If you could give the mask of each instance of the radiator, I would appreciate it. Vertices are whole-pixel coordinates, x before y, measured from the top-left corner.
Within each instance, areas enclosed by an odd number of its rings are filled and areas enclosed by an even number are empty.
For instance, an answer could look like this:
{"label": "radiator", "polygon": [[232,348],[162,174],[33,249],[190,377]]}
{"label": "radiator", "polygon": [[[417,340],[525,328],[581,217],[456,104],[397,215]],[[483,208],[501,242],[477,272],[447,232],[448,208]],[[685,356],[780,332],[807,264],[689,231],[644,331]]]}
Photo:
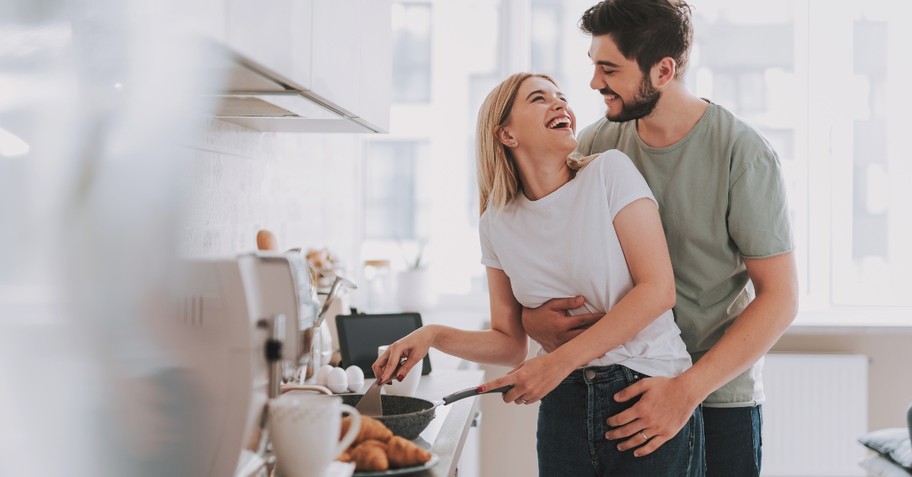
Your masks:
{"label": "radiator", "polygon": [[863,476],[864,472],[858,464],[866,454],[863,448],[856,439],[867,431],[868,357],[861,355],[815,354],[769,354],[766,358],[763,373],[766,401],[763,407],[762,475],[769,477],[812,477]]}

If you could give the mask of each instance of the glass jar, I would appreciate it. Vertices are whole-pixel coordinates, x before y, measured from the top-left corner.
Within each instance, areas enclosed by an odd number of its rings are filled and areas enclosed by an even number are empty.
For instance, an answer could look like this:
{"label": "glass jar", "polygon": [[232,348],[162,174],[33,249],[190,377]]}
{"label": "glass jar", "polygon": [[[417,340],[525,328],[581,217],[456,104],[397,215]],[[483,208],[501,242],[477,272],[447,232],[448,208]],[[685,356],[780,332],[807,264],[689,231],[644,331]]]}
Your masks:
{"label": "glass jar", "polygon": [[364,265],[363,272],[366,288],[362,305],[365,313],[379,313],[393,311],[393,306],[394,302],[393,295],[393,278],[391,268],[390,261],[385,259],[379,259],[375,260],[365,260]]}

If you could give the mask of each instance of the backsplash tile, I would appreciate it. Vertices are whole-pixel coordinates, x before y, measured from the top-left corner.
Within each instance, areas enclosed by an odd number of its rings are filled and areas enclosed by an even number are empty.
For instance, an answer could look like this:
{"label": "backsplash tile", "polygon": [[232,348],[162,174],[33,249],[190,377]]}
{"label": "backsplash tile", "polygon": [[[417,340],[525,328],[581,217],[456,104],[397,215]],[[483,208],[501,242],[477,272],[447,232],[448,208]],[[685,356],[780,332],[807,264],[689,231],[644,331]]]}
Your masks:
{"label": "backsplash tile", "polygon": [[361,140],[359,135],[328,134],[262,133],[214,119],[207,122],[204,132],[196,143],[190,145],[194,158],[188,168],[189,182],[179,240],[181,255],[194,257],[231,255],[256,249],[256,230],[267,228],[275,232],[282,250],[294,247],[311,248],[328,247],[340,257],[353,273],[358,260],[361,232]]}

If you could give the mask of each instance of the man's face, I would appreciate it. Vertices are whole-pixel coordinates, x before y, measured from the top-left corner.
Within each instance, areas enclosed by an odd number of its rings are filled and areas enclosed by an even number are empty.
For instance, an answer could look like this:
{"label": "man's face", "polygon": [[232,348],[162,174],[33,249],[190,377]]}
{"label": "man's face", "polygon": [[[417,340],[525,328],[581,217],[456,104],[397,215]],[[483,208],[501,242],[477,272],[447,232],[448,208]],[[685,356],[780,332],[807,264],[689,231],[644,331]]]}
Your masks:
{"label": "man's face", "polygon": [[661,96],[661,92],[653,86],[650,78],[642,73],[637,62],[625,58],[610,35],[592,36],[589,53],[594,67],[594,71],[590,86],[602,94],[607,108],[606,118],[615,122],[623,122],[647,117],[652,113]]}

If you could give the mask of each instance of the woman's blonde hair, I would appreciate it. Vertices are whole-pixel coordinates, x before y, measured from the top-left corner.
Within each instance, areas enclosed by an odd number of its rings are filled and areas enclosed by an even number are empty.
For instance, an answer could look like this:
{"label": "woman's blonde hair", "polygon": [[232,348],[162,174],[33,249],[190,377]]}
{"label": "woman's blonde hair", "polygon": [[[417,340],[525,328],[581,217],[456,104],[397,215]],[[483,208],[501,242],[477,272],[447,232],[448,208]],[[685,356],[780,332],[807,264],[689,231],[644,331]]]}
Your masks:
{"label": "woman's blonde hair", "polygon": [[479,110],[476,135],[477,174],[479,191],[480,211],[482,215],[489,205],[497,209],[501,209],[514,199],[522,190],[519,172],[511,151],[497,138],[501,128],[506,125],[518,90],[523,81],[531,77],[544,78],[557,86],[556,81],[548,75],[528,73],[516,73],[504,80],[489,93]]}

